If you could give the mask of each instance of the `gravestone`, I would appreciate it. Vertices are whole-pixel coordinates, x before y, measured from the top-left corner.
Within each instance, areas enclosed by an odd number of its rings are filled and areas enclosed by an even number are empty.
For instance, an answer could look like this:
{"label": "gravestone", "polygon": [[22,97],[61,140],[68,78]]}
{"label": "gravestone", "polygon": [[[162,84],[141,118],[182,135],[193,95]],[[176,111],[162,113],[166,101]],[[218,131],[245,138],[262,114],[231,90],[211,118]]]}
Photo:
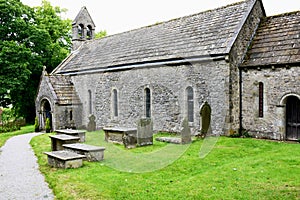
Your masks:
{"label": "gravestone", "polygon": [[95,131],[96,130],[96,126],[95,117],[96,116],[92,115],[89,117],[89,122],[87,127],[87,131],[92,132],[90,131]]}
{"label": "gravestone", "polygon": [[153,145],[153,123],[151,119],[149,118],[143,118],[138,121],[137,136],[137,145],[140,146]]}
{"label": "gravestone", "polygon": [[211,108],[209,104],[207,103],[209,102],[205,102],[200,111],[201,121],[202,119],[201,127],[202,125],[201,130],[201,137],[206,137],[207,134],[210,126],[211,120]]}
{"label": "gravestone", "polygon": [[183,129],[181,131],[181,142],[182,144],[186,144],[191,143],[191,133],[188,121],[186,118],[183,121],[182,125]]}
{"label": "gravestone", "polygon": [[125,147],[126,148],[130,149],[132,148],[136,148],[137,140],[136,136],[136,132],[124,132],[122,139],[123,139],[123,143]]}

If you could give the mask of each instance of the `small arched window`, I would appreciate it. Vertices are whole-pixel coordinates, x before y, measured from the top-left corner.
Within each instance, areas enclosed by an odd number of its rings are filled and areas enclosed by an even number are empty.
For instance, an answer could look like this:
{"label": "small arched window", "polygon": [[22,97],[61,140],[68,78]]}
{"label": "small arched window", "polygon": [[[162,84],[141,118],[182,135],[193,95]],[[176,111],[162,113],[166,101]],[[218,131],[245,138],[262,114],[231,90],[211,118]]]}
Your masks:
{"label": "small arched window", "polygon": [[88,90],[88,98],[89,96],[88,102],[89,110],[89,114],[92,114],[92,95],[91,90]]}
{"label": "small arched window", "polygon": [[73,119],[73,112],[74,111],[70,110],[70,116],[69,114],[70,120],[71,122]]}
{"label": "small arched window", "polygon": [[114,89],[113,92],[113,113],[114,117],[118,117],[118,93],[116,89]]}
{"label": "small arched window", "polygon": [[89,24],[87,27],[87,39],[92,39],[93,35],[92,34],[92,28]]}
{"label": "small arched window", "polygon": [[259,117],[262,118],[264,117],[264,108],[263,110],[264,104],[264,84],[261,82],[259,82]]}
{"label": "small arched window", "polygon": [[146,118],[151,118],[151,92],[149,88],[146,88],[145,91],[145,112]]}
{"label": "small arched window", "polygon": [[190,122],[194,122],[194,95],[193,88],[191,87],[187,87],[186,91],[187,99],[187,113],[188,121]]}
{"label": "small arched window", "polygon": [[84,25],[83,24],[79,24],[78,27],[78,35],[81,40],[84,36]]}

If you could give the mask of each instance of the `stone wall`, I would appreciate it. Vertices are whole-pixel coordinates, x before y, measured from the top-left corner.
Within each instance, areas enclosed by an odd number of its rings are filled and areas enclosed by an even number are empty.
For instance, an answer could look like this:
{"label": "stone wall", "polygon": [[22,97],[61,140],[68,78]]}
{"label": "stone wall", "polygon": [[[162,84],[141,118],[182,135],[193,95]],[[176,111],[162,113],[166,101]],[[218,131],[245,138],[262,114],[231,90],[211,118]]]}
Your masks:
{"label": "stone wall", "polygon": [[253,9],[247,18],[245,18],[245,22],[236,40],[230,53],[230,58],[229,58],[231,65],[231,72],[229,83],[229,112],[228,110],[229,115],[226,119],[227,124],[232,126],[227,126],[227,130],[229,130],[237,132],[239,128],[239,115],[240,111],[239,107],[240,101],[239,76],[239,72],[238,67],[242,62],[249,47],[261,20],[264,16],[264,12],[260,1],[256,1],[256,3]]}
{"label": "stone wall", "polygon": [[82,125],[82,105],[57,105],[56,103],[55,108],[54,118],[56,119],[56,129],[53,130],[60,129],[70,128],[79,129],[84,128],[86,127]]}
{"label": "stone wall", "polygon": [[[44,101],[48,101],[50,105],[52,114],[53,113],[55,113],[55,96],[54,92],[49,83],[49,77],[46,75],[42,75],[41,81],[39,86],[35,104],[36,114],[37,118],[38,116],[39,123],[41,127],[39,128],[44,128],[45,124],[44,123],[46,122],[41,122],[42,118],[41,119],[42,102]],[[56,129],[56,119],[52,117],[52,128]]]}
{"label": "stone wall", "polygon": [[[54,130],[62,128],[70,128],[74,127],[78,128],[82,127],[82,106],[81,104],[73,105],[61,105],[57,103],[57,97],[55,92],[49,80],[49,75],[42,75],[40,84],[35,104],[36,112],[36,116],[38,116],[40,126],[42,124],[41,128],[44,128],[45,123],[44,125],[43,119],[44,120],[40,113],[41,113],[42,108],[42,104],[44,101],[48,101],[50,105],[51,109],[52,117],[52,130]],[[71,120],[71,116],[72,114],[72,118]]]}
{"label": "stone wall", "polygon": [[[75,89],[76,87],[76,91],[81,101],[82,105],[82,111],[80,116],[82,121],[82,125],[83,127],[88,125],[90,115],[94,115],[96,118],[100,118],[96,115],[95,107],[96,109],[96,89],[102,75],[103,74],[89,74],[85,75],[75,76],[72,77],[72,81],[74,84]],[[102,100],[97,100],[98,104],[103,102],[100,101]],[[91,110],[92,112],[90,114],[90,107],[91,105]],[[91,94],[91,98],[90,100],[90,96]],[[90,90],[90,95],[89,93]]]}
{"label": "stone wall", "polygon": [[[229,106],[226,102],[226,88],[229,84],[225,81],[229,79],[229,64],[224,61],[215,62],[199,63],[175,66],[166,66],[142,68],[127,70],[93,74],[79,75],[72,77],[74,85],[83,105],[83,112],[82,117],[84,125],[88,124],[89,107],[88,90],[92,90],[93,113],[96,117],[97,129],[109,125],[115,126],[136,127],[138,119],[145,117],[145,88],[149,88],[151,92],[151,116],[155,131],[180,132],[182,120],[187,114],[187,105],[186,88],[190,86],[194,89],[194,122],[189,124],[198,131],[200,127],[200,116],[199,111],[204,101],[208,101],[212,108],[212,125],[223,131],[226,111],[225,108]],[[114,88],[118,91],[118,117],[114,117],[112,110],[112,92]]]}
{"label": "stone wall", "polygon": [[[268,68],[259,70],[255,69],[250,69],[247,71],[243,71],[243,127],[255,136],[262,138],[279,139],[285,139],[285,97],[291,95],[300,96],[300,64],[298,67],[284,68],[286,67],[271,69],[273,68]],[[258,87],[260,81],[264,84],[264,93],[263,97],[264,101],[263,107],[264,111],[264,117],[259,118],[259,89]]]}

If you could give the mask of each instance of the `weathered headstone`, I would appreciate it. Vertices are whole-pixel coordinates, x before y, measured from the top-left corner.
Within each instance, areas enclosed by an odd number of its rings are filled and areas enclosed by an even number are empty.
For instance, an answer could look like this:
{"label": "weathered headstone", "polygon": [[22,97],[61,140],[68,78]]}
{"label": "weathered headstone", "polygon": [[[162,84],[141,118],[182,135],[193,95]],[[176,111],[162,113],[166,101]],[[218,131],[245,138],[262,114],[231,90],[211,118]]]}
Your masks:
{"label": "weathered headstone", "polygon": [[207,134],[210,126],[211,120],[211,108],[209,104],[207,103],[209,102],[205,102],[200,111],[200,114],[202,122],[201,125],[202,125],[201,130],[201,137],[205,137]]}
{"label": "weathered headstone", "polygon": [[89,117],[89,122],[87,128],[87,129],[89,132],[94,131],[96,130],[96,126],[95,117],[96,116],[92,115]]}
{"label": "weathered headstone", "polygon": [[183,121],[182,125],[183,129],[181,131],[181,142],[182,144],[186,144],[191,143],[191,133],[188,121],[186,118]]}
{"label": "weathered headstone", "polygon": [[140,146],[153,145],[153,123],[151,119],[149,118],[143,118],[138,121],[137,136],[137,145]]}
{"label": "weathered headstone", "polygon": [[136,133],[132,132],[124,132],[123,137],[122,136],[123,143],[125,147],[125,148],[129,149],[136,148],[137,142]]}

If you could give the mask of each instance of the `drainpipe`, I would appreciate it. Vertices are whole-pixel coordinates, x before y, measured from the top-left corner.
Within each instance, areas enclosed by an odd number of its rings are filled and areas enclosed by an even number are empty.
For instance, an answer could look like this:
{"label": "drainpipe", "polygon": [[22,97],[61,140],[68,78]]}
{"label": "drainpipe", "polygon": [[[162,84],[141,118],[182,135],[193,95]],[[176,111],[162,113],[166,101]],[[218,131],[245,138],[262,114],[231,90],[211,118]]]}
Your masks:
{"label": "drainpipe", "polygon": [[243,125],[242,121],[243,119],[242,106],[242,93],[243,95],[242,88],[242,81],[243,83],[242,76],[242,70],[239,65],[238,69],[239,67],[239,112],[240,110],[239,115],[239,133],[241,136],[243,127],[242,123]]}

